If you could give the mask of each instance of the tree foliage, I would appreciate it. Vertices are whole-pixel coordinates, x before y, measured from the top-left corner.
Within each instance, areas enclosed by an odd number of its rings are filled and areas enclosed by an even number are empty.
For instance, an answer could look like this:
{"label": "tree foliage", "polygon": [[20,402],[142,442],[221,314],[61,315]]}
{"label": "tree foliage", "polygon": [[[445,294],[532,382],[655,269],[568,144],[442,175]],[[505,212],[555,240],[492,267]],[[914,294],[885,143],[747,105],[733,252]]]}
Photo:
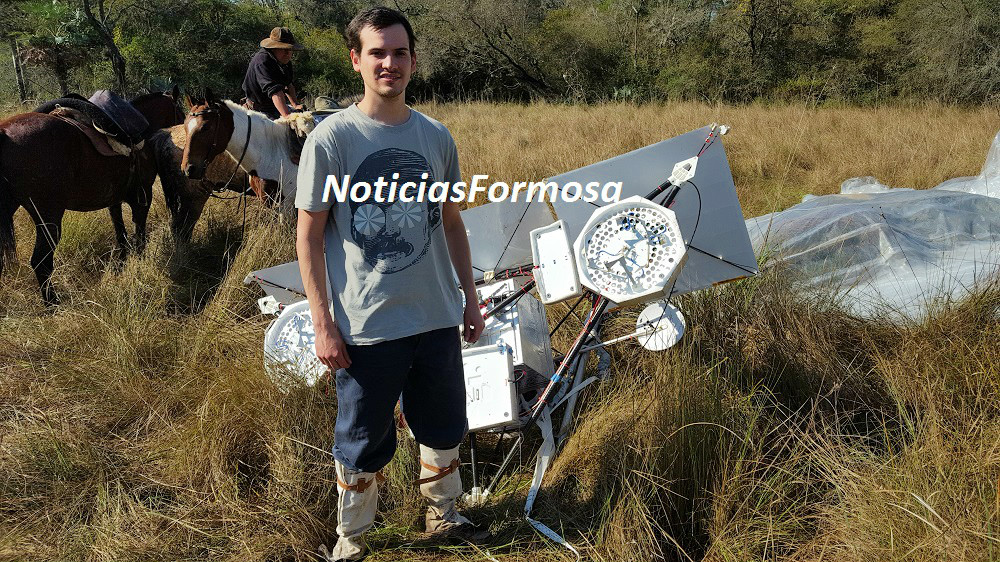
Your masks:
{"label": "tree foliage", "polygon": [[[1000,91],[1000,25],[995,0],[395,0],[391,5],[408,14],[418,35],[418,74],[409,92],[417,98],[512,100],[548,99],[568,101],[694,99],[739,102],[774,99],[868,103],[900,98],[976,104],[996,100]],[[37,98],[61,93],[52,89],[87,90],[124,84],[125,94],[175,83],[193,91],[207,87],[237,98],[247,61],[273,26],[287,25],[308,48],[294,62],[301,91],[337,96],[360,92],[360,82],[350,67],[342,34],[353,14],[370,3],[363,0],[53,0],[7,0],[0,3],[0,12],[13,53],[27,68],[53,76],[56,87],[33,84]],[[13,91],[14,67],[8,60],[1,96]],[[120,78],[113,55],[116,49],[124,61],[124,78]]]}

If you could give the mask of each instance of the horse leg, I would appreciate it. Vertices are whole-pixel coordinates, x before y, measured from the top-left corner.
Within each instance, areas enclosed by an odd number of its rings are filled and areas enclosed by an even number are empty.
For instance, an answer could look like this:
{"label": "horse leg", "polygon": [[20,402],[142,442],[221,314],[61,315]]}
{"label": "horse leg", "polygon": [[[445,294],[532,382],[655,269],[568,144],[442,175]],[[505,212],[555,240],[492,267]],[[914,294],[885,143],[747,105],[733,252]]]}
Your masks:
{"label": "horse leg", "polygon": [[54,267],[53,262],[55,249],[61,237],[62,221],[64,213],[63,209],[41,211],[34,210],[30,213],[36,225],[36,236],[35,245],[30,262],[39,284],[42,298],[46,306],[52,307],[59,304],[59,299],[52,286],[51,277]]}
{"label": "horse leg", "polygon": [[135,227],[135,251],[139,256],[143,253],[148,239],[146,226],[150,206],[139,203],[130,203],[130,207],[132,215],[132,219]]}
{"label": "horse leg", "polygon": [[127,257],[128,253],[128,241],[127,232],[124,223],[121,203],[116,204],[112,204],[108,209],[114,227],[116,239],[116,246],[113,255],[113,260],[116,268],[120,268]]}
{"label": "horse leg", "polygon": [[[124,200],[129,205],[135,229],[135,252],[140,255],[144,252],[148,238],[146,229],[147,220],[153,197],[152,188],[157,175],[157,163],[155,154],[147,153],[143,159],[143,155],[138,155],[140,167],[140,172],[134,190],[129,190]],[[148,166],[140,166],[144,161]]]}
{"label": "horse leg", "polygon": [[6,261],[13,261],[16,257],[15,234],[13,216],[19,206],[7,197],[0,197],[0,274],[2,274],[4,267]]}

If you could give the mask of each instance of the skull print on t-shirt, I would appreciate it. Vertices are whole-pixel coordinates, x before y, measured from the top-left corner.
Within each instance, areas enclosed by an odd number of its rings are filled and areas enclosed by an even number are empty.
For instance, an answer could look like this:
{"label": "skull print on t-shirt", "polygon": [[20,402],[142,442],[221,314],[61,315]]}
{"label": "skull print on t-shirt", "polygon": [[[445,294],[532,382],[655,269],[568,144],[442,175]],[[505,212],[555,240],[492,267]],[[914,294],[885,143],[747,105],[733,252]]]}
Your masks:
{"label": "skull print on t-shirt", "polygon": [[[351,221],[351,231],[354,241],[361,247],[365,261],[376,271],[386,274],[402,271],[421,260],[430,246],[431,234],[441,223],[441,212],[439,203],[426,201],[419,202],[415,200],[418,192],[417,186],[422,182],[429,186],[434,180],[431,168],[425,159],[415,152],[396,148],[389,148],[372,153],[361,163],[353,177],[353,183],[365,182],[372,186],[380,176],[387,182],[394,182],[399,186],[412,182],[404,192],[401,188],[393,201],[388,200],[389,190],[383,190],[386,202],[376,202],[373,191],[367,201],[359,202],[350,201]],[[399,196],[404,194],[413,201],[402,201]]]}

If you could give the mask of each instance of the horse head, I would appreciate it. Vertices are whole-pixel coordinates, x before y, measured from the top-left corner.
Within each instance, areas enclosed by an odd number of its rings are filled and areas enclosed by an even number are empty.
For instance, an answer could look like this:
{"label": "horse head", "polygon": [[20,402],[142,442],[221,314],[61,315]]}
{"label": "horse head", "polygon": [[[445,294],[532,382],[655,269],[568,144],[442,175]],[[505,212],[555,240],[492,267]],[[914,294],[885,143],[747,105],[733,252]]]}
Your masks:
{"label": "horse head", "polygon": [[189,114],[185,122],[185,128],[187,139],[183,154],[181,166],[186,176],[191,179],[202,179],[209,163],[226,149],[234,130],[233,112],[226,104],[212,95],[211,90],[206,90],[205,99],[196,102],[187,97],[187,102],[190,108]]}
{"label": "horse head", "polygon": [[147,93],[134,98],[130,102],[148,121],[151,129],[161,129],[184,123],[185,115],[178,106],[179,94],[179,87],[175,84],[171,91],[159,91]]}

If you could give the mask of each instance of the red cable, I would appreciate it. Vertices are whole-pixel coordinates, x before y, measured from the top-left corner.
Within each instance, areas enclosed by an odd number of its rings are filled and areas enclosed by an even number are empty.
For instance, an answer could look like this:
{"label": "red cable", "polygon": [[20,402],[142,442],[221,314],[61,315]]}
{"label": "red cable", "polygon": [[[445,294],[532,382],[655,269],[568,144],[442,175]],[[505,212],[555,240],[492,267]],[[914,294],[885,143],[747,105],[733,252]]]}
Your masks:
{"label": "red cable", "polygon": [[[584,328],[574,341],[574,342],[570,347],[571,351],[576,345],[587,333],[586,326],[597,308],[600,297],[593,301],[594,302],[591,313],[587,317],[584,322]],[[544,391],[539,396],[539,398],[535,405],[533,405],[529,411],[532,411],[544,404],[541,398],[546,395],[549,389],[557,382],[551,378]],[[564,366],[569,359],[569,357],[564,357],[562,364],[560,365],[560,369]]]}

